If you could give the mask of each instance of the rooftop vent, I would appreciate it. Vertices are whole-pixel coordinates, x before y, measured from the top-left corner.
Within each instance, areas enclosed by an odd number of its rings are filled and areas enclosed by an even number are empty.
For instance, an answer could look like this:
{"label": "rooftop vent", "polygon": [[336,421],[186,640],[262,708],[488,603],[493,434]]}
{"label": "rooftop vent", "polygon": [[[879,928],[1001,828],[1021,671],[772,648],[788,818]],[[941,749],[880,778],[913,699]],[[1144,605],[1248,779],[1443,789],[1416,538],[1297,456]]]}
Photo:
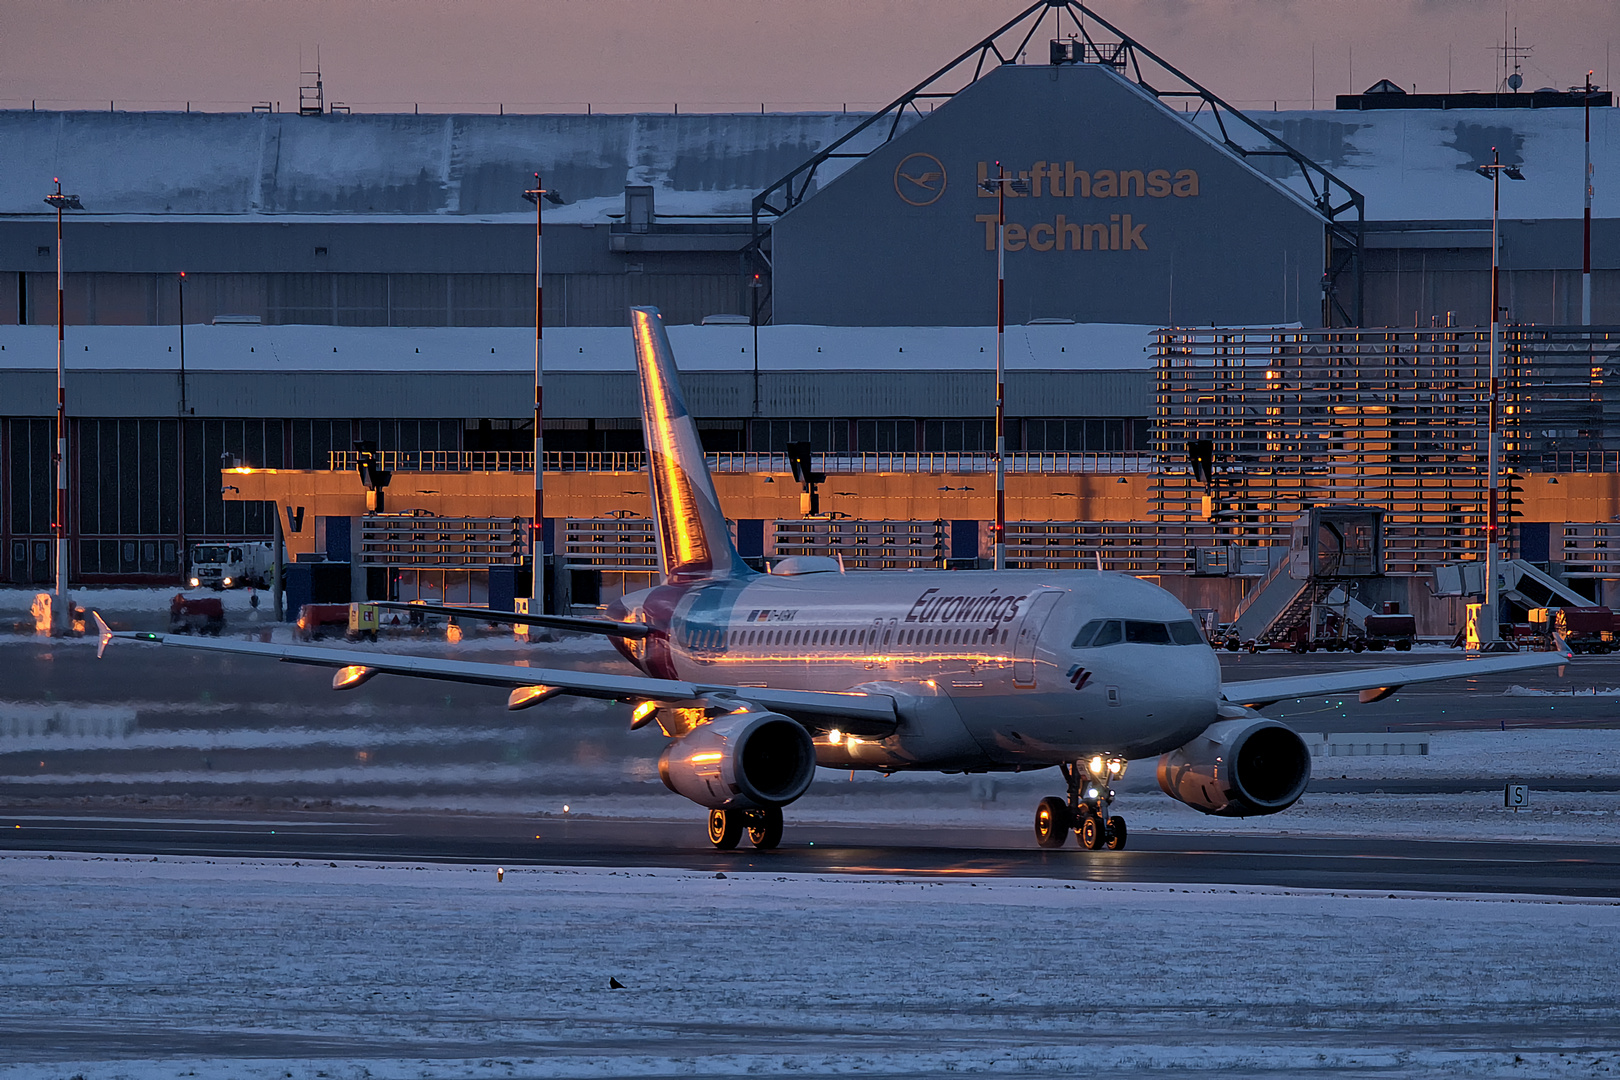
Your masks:
{"label": "rooftop vent", "polygon": [[1400,86],[1387,79],[1381,79],[1363,92],[1368,95],[1389,94],[1396,94],[1403,95],[1408,92]]}
{"label": "rooftop vent", "polygon": [[625,189],[625,221],[631,233],[644,233],[649,231],[655,218],[654,197],[654,190],[653,186],[627,185]]}

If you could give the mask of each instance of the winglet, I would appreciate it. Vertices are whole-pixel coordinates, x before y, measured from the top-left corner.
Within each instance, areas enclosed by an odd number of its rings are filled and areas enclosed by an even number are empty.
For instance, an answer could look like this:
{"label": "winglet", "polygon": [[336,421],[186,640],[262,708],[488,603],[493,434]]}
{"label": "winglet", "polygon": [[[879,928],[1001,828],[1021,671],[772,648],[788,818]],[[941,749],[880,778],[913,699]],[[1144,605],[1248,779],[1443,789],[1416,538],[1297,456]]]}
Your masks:
{"label": "winglet", "polygon": [[1556,650],[1566,658],[1572,658],[1573,652],[1564,635],[1555,632],[1553,638]]}
{"label": "winglet", "polygon": [[98,641],[97,658],[101,659],[107,647],[114,638],[114,633],[97,612],[91,612],[98,629]]}

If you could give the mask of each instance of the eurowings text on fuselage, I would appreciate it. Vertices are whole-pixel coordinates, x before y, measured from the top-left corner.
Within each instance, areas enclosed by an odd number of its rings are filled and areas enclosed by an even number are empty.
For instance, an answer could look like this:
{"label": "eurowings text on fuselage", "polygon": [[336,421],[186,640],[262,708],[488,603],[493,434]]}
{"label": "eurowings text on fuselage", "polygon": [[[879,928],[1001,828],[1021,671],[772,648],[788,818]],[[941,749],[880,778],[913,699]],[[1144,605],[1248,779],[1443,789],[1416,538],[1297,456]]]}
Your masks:
{"label": "eurowings text on fuselage", "polygon": [[[900,700],[900,725],[885,738],[817,738],[816,761],[830,767],[969,769],[1050,766],[1105,752],[1126,757],[1152,756],[1182,744],[1215,722],[1220,666],[1185,608],[1161,589],[1130,577],[1094,572],[1008,572],[878,571],[842,574],[832,569],[789,575],[746,575],[718,581],[665,585],[624,597],[609,609],[610,618],[648,623],[655,632],[645,639],[618,642],[622,652],[651,676],[697,682],[807,690],[880,692]],[[1105,643],[1076,643],[1097,622],[1114,624]]]}

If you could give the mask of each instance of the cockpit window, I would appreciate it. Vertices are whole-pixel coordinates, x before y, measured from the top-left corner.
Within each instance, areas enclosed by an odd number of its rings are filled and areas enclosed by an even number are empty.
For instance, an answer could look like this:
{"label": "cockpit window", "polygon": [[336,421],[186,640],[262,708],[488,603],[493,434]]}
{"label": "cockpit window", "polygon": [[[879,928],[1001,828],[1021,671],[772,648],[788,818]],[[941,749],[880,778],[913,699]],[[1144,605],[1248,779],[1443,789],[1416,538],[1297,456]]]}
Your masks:
{"label": "cockpit window", "polygon": [[1125,622],[1125,640],[1130,643],[1161,644],[1171,644],[1171,638],[1167,624],[1143,621],[1130,620]]}
{"label": "cockpit window", "polygon": [[1190,621],[1185,621],[1168,624],[1138,620],[1099,620],[1088,621],[1081,629],[1074,640],[1072,647],[1077,649],[1106,646],[1121,643],[1192,645],[1206,644],[1196,624]]}
{"label": "cockpit window", "polygon": [[1123,640],[1123,628],[1120,620],[1092,620],[1082,627],[1074,641],[1072,647],[1076,648],[1095,647],[1118,643]]}
{"label": "cockpit window", "polygon": [[1170,635],[1177,645],[1198,645],[1206,643],[1204,638],[1197,624],[1191,621],[1184,621],[1169,624]]}

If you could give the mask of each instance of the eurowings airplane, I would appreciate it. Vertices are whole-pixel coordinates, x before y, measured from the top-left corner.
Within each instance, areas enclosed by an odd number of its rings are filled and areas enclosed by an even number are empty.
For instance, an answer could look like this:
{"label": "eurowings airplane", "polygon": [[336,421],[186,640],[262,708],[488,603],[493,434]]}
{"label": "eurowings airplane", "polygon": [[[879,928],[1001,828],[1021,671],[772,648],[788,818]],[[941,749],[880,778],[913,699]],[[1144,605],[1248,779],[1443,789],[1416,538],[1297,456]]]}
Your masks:
{"label": "eurowings airplane", "polygon": [[[718,849],[735,848],[745,830],[756,848],[774,848],[783,836],[783,808],[807,792],[818,765],[842,770],[1019,771],[1057,766],[1065,791],[1039,801],[1034,822],[1038,845],[1058,848],[1073,830],[1085,848],[1126,846],[1126,822],[1111,813],[1115,782],[1133,760],[1158,757],[1157,778],[1164,793],[1208,814],[1235,816],[1277,814],[1301,798],[1310,777],[1311,754],[1298,733],[1256,711],[1265,704],[1304,695],[1360,691],[1363,701],[1378,700],[1401,685],[1562,664],[1564,653],[1498,656],[1228,683],[1188,610],[1171,593],[1134,577],[1098,571],[844,571],[834,559],[789,557],[763,575],[742,562],[729,535],[657,309],[632,310],[662,583],[614,602],[606,619],[508,615],[508,620],[606,635],[641,673],[628,675],[552,670],[341,649],[110,631],[97,615],[102,650],[117,637],[334,668],[334,689],[347,689],[384,674],[510,687],[508,709],[522,709],[562,694],[626,703],[632,729],[656,724],[668,741],[658,763],[668,788],[709,809],[709,838]],[[454,614],[491,615],[482,609],[439,608]]]}

